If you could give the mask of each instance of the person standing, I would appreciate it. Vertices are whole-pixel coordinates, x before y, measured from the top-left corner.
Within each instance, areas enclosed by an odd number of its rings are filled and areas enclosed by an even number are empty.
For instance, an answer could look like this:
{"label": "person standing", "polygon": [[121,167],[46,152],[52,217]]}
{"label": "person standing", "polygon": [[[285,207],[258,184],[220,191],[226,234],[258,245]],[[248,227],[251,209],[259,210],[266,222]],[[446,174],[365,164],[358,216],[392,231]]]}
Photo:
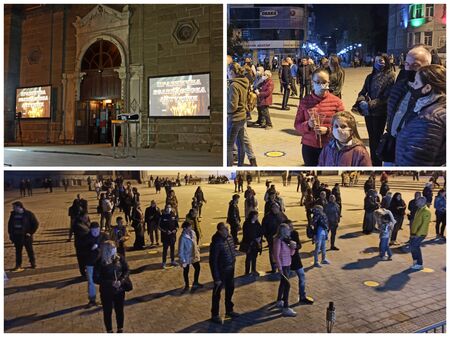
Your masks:
{"label": "person standing", "polygon": [[126,242],[129,238],[128,232],[126,228],[123,223],[123,218],[121,217],[117,217],[116,220],[116,226],[111,227],[110,236],[111,240],[114,241],[117,249],[117,253],[124,257],[125,257],[126,251]]}
{"label": "person standing", "polygon": [[144,223],[147,227],[147,231],[150,238],[151,244],[151,246],[153,246],[156,240],[156,245],[159,246],[159,236],[158,227],[161,215],[161,211],[160,210],[157,206],[155,200],[152,200],[150,206],[146,208],[145,213],[144,219],[145,223]]}
{"label": "person standing", "polygon": [[330,237],[331,245],[330,250],[334,250],[338,251],[340,249],[339,248],[335,246],[335,242],[337,229],[339,225],[340,219],[340,208],[337,202],[336,203],[336,198],[334,195],[330,195],[329,200],[329,202],[325,205],[324,210],[325,213],[327,217],[329,228],[330,233],[331,231],[331,239]]}
{"label": "person standing", "polygon": [[375,221],[374,212],[379,208],[379,204],[376,192],[375,190],[369,190],[366,195],[365,199],[364,200],[364,210],[363,231],[364,234],[369,234],[373,232],[375,225]]}
{"label": "person standing", "polygon": [[289,58],[290,60],[291,81],[290,84],[291,92],[291,96],[298,96],[296,84],[296,79],[298,71],[298,67],[295,61]]}
{"label": "person standing", "polygon": [[198,187],[197,187],[194,197],[196,198],[198,207],[198,215],[201,219],[201,216],[203,204],[207,202],[204,196],[204,194],[200,186]]}
{"label": "person standing", "polygon": [[289,307],[289,301],[290,281],[289,283],[290,268],[292,261],[292,255],[295,253],[296,243],[292,241],[290,237],[291,233],[289,226],[285,223],[282,223],[278,228],[277,232],[274,237],[273,244],[273,253],[277,268],[280,274],[280,281],[276,303],[276,307],[282,309],[283,316],[292,317],[296,317],[296,312]]}
{"label": "person standing", "polygon": [[101,228],[105,228],[105,231],[109,232],[111,228],[112,218],[113,204],[109,198],[103,193],[102,192],[100,199],[100,205],[102,213],[101,222]]}
{"label": "person standing", "polygon": [[254,211],[258,212],[258,202],[255,195],[255,191],[252,189],[250,185],[248,185],[247,189],[244,196],[245,196],[245,204],[244,202],[245,210],[245,215],[246,219],[249,216],[250,212]]}
{"label": "person standing", "polygon": [[280,70],[281,71],[280,78],[280,83],[282,87],[283,91],[283,96],[281,110],[291,110],[288,106],[288,102],[291,90],[290,89],[290,84],[292,80],[290,65],[291,61],[292,62],[291,58],[287,58],[282,61],[282,66]]}
{"label": "person standing", "polygon": [[20,196],[21,198],[26,196],[26,189],[25,185],[26,185],[25,179],[22,179],[20,182],[19,188],[20,190]]}
{"label": "person standing", "polygon": [[329,260],[326,257],[326,242],[328,239],[328,232],[329,230],[327,217],[323,210],[323,206],[317,205],[312,208],[313,218],[312,223],[314,231],[314,240],[315,244],[314,259],[314,267],[320,268],[321,266],[319,263],[319,253],[322,252],[322,264],[330,264]]}
{"label": "person standing", "polygon": [[73,231],[74,233],[74,245],[80,274],[82,278],[86,278],[86,259],[87,253],[85,247],[85,241],[90,231],[90,221],[89,217],[87,213],[83,213],[81,216],[74,221]]}
{"label": "person standing", "polygon": [[239,208],[238,204],[240,197],[238,194],[234,194],[231,201],[230,200],[228,209],[227,218],[227,223],[230,224],[232,238],[233,236],[234,243],[237,247],[238,243],[239,245],[238,232],[240,229],[241,218],[240,217]]}
{"label": "person standing", "polygon": [[8,232],[10,241],[14,244],[15,248],[16,262],[13,272],[20,272],[24,270],[22,267],[22,256],[23,246],[26,250],[32,270],[37,267],[36,260],[33,248],[33,236],[36,232],[39,226],[39,223],[35,215],[30,211],[25,209],[22,202],[17,201],[12,204],[13,209],[10,215],[8,223]]}
{"label": "person standing", "polygon": [[172,211],[171,205],[167,204],[164,212],[161,216],[159,224],[159,229],[161,233],[161,240],[163,245],[162,264],[163,269],[166,267],[167,251],[170,247],[171,266],[178,266],[178,264],[175,260],[175,253],[176,233],[179,227],[177,217]]}
{"label": "person standing", "polygon": [[417,201],[422,195],[422,193],[420,192],[415,192],[414,199],[410,200],[408,204],[408,209],[410,212],[408,215],[409,224],[410,228],[412,224],[417,210]]}
{"label": "person standing", "polygon": [[282,212],[278,203],[272,203],[268,213],[265,214],[262,221],[262,233],[267,241],[269,252],[269,259],[271,267],[270,273],[276,273],[276,262],[274,258],[273,251],[273,238],[277,231],[279,226],[284,222],[288,220],[286,215]]}
{"label": "person standing", "polygon": [[433,199],[433,185],[431,182],[427,182],[423,190],[422,194],[426,199],[428,207],[430,207],[432,203]]}
{"label": "person standing", "polygon": [[124,321],[124,308],[125,294],[124,285],[127,281],[129,277],[129,268],[124,256],[117,254],[117,249],[113,241],[104,241],[102,248],[101,255],[95,266],[95,272],[96,280],[99,285],[99,289],[103,313],[104,322],[107,333],[113,333],[112,322],[112,313],[113,307],[116,315],[117,333],[123,333]]}
{"label": "person standing", "polygon": [[192,208],[186,216],[185,219],[191,223],[192,229],[194,232],[196,236],[197,244],[198,245],[200,240],[202,237],[202,232],[200,224],[200,220],[198,216],[198,213],[197,208]]}
{"label": "person standing", "polygon": [[255,126],[258,126],[267,130],[271,129],[273,126],[270,116],[269,108],[273,103],[272,99],[272,95],[274,88],[274,84],[272,78],[272,74],[268,69],[264,73],[265,79],[261,85],[259,89],[256,90],[257,98],[257,108],[260,115],[260,119],[255,124]]}
{"label": "person standing", "polygon": [[245,266],[245,275],[250,275],[250,270],[255,277],[259,275],[256,268],[257,256],[262,250],[262,227],[258,220],[258,211],[250,211],[243,225],[243,235],[240,247],[240,251],[246,253]]}
{"label": "person standing", "polygon": [[[385,213],[385,214],[381,215],[380,228],[379,226],[380,232],[379,236],[380,240],[379,247],[380,253],[380,257],[383,261],[392,260],[392,252],[389,246],[390,237],[395,224],[395,220],[393,220],[389,214]],[[387,257],[386,255],[387,252]]]}
{"label": "person standing", "polygon": [[86,269],[88,285],[88,299],[89,301],[87,307],[89,308],[97,305],[96,300],[96,289],[94,281],[94,268],[97,262],[100,257],[101,246],[104,241],[104,237],[101,233],[100,226],[98,222],[92,222],[90,225],[90,231],[87,235],[84,244],[86,263]]}
{"label": "person standing", "polygon": [[410,247],[413,261],[412,269],[419,270],[423,270],[423,260],[421,250],[421,244],[427,235],[428,234],[429,224],[431,220],[431,213],[427,205],[427,201],[425,197],[420,197],[417,201],[417,210],[413,222],[411,226],[410,243]]}
{"label": "person standing", "polygon": [[301,63],[302,64],[298,66],[298,69],[297,80],[300,87],[299,92],[299,98],[301,99],[304,97],[309,95],[311,91],[311,86],[312,74],[314,70],[314,66],[308,63],[308,61],[306,58],[302,58]]}
{"label": "person standing", "polygon": [[132,215],[131,216],[132,222],[131,226],[134,228],[135,236],[135,241],[133,245],[134,250],[143,250],[145,247],[144,226],[143,228],[144,217],[143,213],[141,209],[140,204],[138,201],[132,211]]}
{"label": "person standing", "polygon": [[212,297],[211,320],[215,323],[222,324],[222,321],[219,315],[219,308],[222,288],[225,287],[225,307],[226,309],[225,318],[234,318],[240,315],[234,311],[234,304],[232,301],[234,290],[234,276],[236,256],[234,242],[225,223],[221,222],[217,226],[217,232],[213,235],[210,247],[209,258],[209,263],[214,283]]}
{"label": "person standing", "polygon": [[394,245],[398,244],[397,239],[398,231],[402,229],[402,226],[406,209],[406,204],[402,198],[401,194],[397,192],[397,193],[394,194],[390,203],[389,208],[393,215],[395,220],[396,221],[392,232],[390,245]]}
{"label": "person standing", "polygon": [[330,93],[340,98],[341,100],[342,96],[342,91],[345,79],[345,73],[343,69],[340,64],[339,57],[336,55],[331,55],[329,59],[330,77],[330,83],[329,85],[330,89]]}
{"label": "person standing", "polygon": [[290,270],[295,272],[298,278],[299,286],[299,293],[298,304],[311,304],[315,303],[306,296],[306,279],[304,270],[300,254],[300,250],[302,247],[298,231],[294,229],[292,221],[288,221],[289,228],[291,232],[290,240],[296,243],[294,255],[293,253],[292,257]]}
{"label": "person standing", "polygon": [[170,205],[176,216],[179,217],[178,208],[178,200],[175,194],[175,191],[171,189],[166,199],[166,205]]}
{"label": "person standing", "polygon": [[436,237],[437,239],[441,238],[445,238],[444,233],[445,233],[446,221],[446,192],[443,188],[439,192],[437,197],[435,198],[434,205],[436,217]]}
{"label": "person standing", "polygon": [[182,225],[182,232],[179,241],[179,247],[178,251],[180,262],[183,268],[183,276],[185,284],[183,291],[188,291],[190,287],[189,278],[189,270],[191,264],[194,269],[194,281],[192,285],[192,289],[202,288],[204,286],[199,283],[200,267],[200,249],[197,243],[198,241],[195,233],[193,229],[190,221],[185,221]]}

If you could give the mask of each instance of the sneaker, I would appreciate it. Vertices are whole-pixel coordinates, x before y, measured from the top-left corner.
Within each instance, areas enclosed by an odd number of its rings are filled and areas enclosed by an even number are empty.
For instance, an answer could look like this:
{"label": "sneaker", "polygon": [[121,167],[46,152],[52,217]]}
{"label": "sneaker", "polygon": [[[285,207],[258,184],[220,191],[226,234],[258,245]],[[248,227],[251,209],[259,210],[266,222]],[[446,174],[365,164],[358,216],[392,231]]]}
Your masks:
{"label": "sneaker", "polygon": [[282,315],[288,317],[295,317],[297,314],[293,309],[289,308],[284,308],[282,311]]}
{"label": "sneaker", "polygon": [[421,270],[425,269],[423,267],[423,265],[416,264],[411,267],[411,268],[415,270]]}
{"label": "sneaker", "polygon": [[330,248],[330,250],[337,251],[341,250],[337,247],[335,246],[334,246]]}
{"label": "sneaker", "polygon": [[324,264],[330,264],[330,261],[326,259],[324,259],[324,261],[323,259],[321,263]]}
{"label": "sneaker", "polygon": [[276,307],[279,308],[283,308],[284,304],[284,301],[281,300],[276,302]]}
{"label": "sneaker", "polygon": [[229,318],[230,319],[239,317],[241,315],[238,313],[233,311],[225,314],[225,318]]}
{"label": "sneaker", "polygon": [[16,267],[11,271],[14,272],[20,272],[24,271],[24,268],[20,267],[22,266],[18,266]]}
{"label": "sneaker", "polygon": [[166,263],[162,263],[162,268],[165,269],[166,267]]}
{"label": "sneaker", "polygon": [[386,256],[384,256],[382,257],[381,258],[382,261],[387,261],[388,259],[388,257]]}
{"label": "sneaker", "polygon": [[221,316],[212,316],[211,319],[212,322],[217,324],[221,324],[222,326],[223,322],[221,318],[219,317]]}
{"label": "sneaker", "polygon": [[306,298],[299,298],[299,304],[302,304],[311,305],[315,302],[314,301],[309,299],[305,297]]}
{"label": "sneaker", "polygon": [[313,266],[317,268],[321,268],[322,266],[317,262],[315,262]]}

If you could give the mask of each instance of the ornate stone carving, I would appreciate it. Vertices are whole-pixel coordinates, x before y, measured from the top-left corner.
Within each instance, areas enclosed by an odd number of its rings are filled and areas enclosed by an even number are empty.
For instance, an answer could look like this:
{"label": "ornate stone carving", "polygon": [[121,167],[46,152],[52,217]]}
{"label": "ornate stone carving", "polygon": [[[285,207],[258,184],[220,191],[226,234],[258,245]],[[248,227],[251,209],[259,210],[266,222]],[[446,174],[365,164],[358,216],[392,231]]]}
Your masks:
{"label": "ornate stone carving", "polygon": [[186,20],[177,22],[177,24],[172,34],[177,43],[181,45],[182,44],[190,44],[194,42],[197,35],[199,31],[199,29],[197,25],[194,20],[190,19],[192,20]]}

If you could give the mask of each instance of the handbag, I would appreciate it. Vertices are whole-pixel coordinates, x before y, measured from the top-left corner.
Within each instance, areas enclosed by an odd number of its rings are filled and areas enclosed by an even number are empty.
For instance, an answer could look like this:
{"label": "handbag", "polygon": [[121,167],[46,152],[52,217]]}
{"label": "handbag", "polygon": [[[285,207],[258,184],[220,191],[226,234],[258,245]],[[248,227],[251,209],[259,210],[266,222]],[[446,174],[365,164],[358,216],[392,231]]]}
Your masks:
{"label": "handbag", "polygon": [[[129,275],[125,277],[121,282],[120,288],[126,292],[133,290],[133,285],[131,280],[129,276]],[[114,269],[114,273],[115,275],[116,281],[118,280],[117,277],[116,271]]]}
{"label": "handbag", "polygon": [[314,230],[312,226],[311,225],[307,225],[306,232],[307,237],[310,239],[312,239],[314,236]]}

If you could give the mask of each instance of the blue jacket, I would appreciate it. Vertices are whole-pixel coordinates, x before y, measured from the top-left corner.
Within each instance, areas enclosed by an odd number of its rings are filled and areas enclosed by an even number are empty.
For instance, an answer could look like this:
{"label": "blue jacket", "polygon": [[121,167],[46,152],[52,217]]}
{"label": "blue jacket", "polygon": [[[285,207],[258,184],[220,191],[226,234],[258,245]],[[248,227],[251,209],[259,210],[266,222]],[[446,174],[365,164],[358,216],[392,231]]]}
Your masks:
{"label": "blue jacket", "polygon": [[436,210],[436,213],[445,213],[446,211],[446,198],[441,196],[437,196],[439,197],[436,197],[434,202],[434,206]]}

